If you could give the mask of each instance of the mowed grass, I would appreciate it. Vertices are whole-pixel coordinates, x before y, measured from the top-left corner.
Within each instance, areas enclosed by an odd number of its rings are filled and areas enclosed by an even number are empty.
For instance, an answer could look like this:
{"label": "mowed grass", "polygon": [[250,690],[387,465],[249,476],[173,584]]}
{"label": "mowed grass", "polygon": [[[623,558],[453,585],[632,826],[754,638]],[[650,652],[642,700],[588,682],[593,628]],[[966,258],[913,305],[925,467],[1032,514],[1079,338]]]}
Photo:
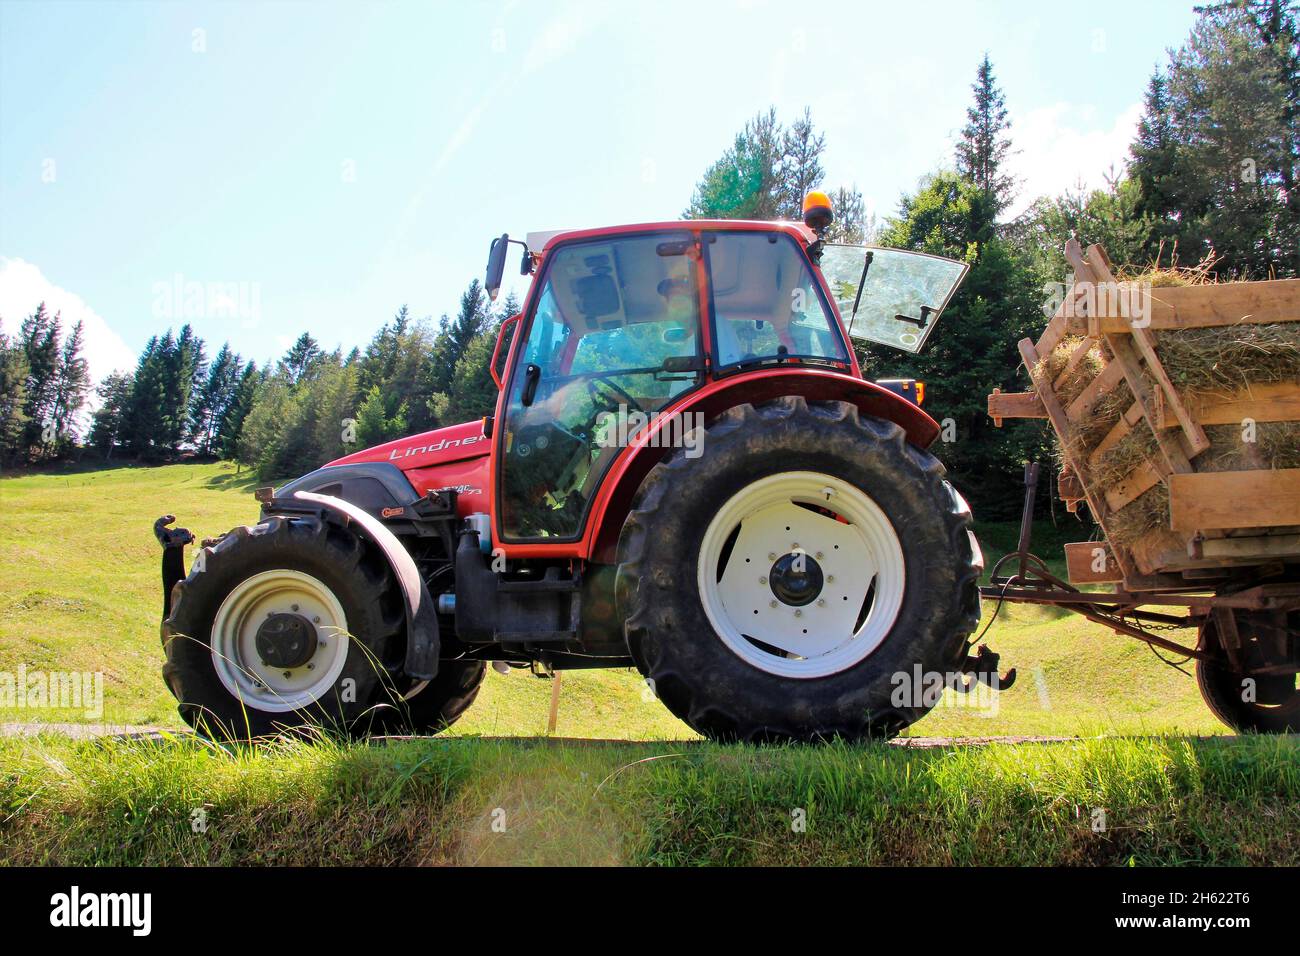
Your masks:
{"label": "mowed grass", "polygon": [[[75,711],[0,709],[0,721],[88,721],[180,727],[173,700],[161,682],[159,550],[150,527],[157,516],[172,512],[201,539],[257,519],[258,508],[250,494],[258,483],[228,464],[186,464],[57,472],[0,478],[0,670],[103,671],[105,692],[104,715],[94,718]],[[1018,734],[1218,733],[1224,730],[1204,707],[1191,678],[1159,662],[1147,647],[1058,610],[1006,604],[985,639],[1019,675],[1015,685],[978,710],[967,706],[971,700],[946,693],[941,706],[910,730],[913,735],[974,736]],[[569,671],[563,677],[556,733],[563,736],[645,739],[690,738],[694,734],[649,695],[633,671],[618,671]],[[552,684],[519,670],[506,677],[491,672],[476,704],[453,730],[456,734],[529,735],[545,733]],[[1059,567],[1060,542],[1087,538],[1072,516],[1064,516],[1062,529],[1043,522],[1039,550]],[[1015,546],[1016,529],[1008,524],[978,528],[988,562]]]}
{"label": "mowed grass", "polygon": [[919,750],[887,745],[758,748],[691,743],[589,745],[448,738],[363,744],[284,741],[257,749],[226,752],[188,735],[158,741],[13,739],[0,742],[0,861],[18,864],[110,865],[161,864],[660,864],[1251,865],[1300,863],[1300,745],[1295,738],[1106,738],[1070,742]]}

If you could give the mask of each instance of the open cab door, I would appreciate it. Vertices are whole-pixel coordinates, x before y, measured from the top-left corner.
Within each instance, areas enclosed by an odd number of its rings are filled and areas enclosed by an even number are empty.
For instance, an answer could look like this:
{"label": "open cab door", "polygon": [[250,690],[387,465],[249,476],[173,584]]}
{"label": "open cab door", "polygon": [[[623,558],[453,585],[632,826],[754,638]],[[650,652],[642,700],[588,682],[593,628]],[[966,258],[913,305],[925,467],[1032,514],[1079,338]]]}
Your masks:
{"label": "open cab door", "polygon": [[967,264],[938,256],[905,250],[859,245],[827,244],[823,246],[820,267],[850,335],[855,339],[883,344],[913,353],[920,352],[969,268]]}

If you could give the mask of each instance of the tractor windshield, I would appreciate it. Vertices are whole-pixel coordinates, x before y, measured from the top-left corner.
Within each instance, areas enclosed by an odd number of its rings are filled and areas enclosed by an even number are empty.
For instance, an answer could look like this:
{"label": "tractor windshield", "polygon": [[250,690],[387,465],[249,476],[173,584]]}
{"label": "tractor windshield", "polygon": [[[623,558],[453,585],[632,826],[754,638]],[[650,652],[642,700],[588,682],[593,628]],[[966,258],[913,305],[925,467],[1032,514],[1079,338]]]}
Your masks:
{"label": "tractor windshield", "polygon": [[828,244],[824,247],[820,267],[851,336],[856,339],[884,344],[912,353],[920,351],[968,269],[966,264],[934,255],[903,250],[853,245]]}
{"label": "tractor windshield", "polygon": [[782,232],[706,232],[706,250],[713,307],[713,336],[716,365],[721,369],[790,358],[848,365],[848,350],[812,272],[794,240]]}

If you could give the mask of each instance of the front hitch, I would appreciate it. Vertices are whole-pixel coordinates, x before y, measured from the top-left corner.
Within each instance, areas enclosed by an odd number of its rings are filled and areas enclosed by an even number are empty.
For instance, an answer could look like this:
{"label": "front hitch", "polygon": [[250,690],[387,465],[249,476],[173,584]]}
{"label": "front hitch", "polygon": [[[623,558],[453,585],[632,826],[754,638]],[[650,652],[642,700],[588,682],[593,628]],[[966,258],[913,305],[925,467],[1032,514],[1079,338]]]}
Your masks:
{"label": "front hitch", "polygon": [[171,596],[174,585],[185,577],[184,558],[184,547],[195,540],[193,533],[184,528],[168,528],[177,518],[173,515],[164,515],[157,519],[153,526],[154,533],[163,549],[162,563],[163,607],[163,621],[169,616],[171,607]]}

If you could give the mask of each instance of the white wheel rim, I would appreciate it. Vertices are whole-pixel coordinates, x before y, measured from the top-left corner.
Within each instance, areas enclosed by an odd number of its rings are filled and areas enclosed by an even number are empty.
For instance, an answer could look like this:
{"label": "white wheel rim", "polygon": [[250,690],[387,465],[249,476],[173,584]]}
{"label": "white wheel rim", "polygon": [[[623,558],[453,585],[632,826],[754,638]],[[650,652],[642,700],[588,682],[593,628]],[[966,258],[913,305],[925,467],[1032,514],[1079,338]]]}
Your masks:
{"label": "white wheel rim", "polygon": [[[216,613],[212,630],[211,649],[214,668],[221,682],[232,695],[259,710],[280,713],[301,709],[322,698],[333,686],[347,661],[348,635],[346,616],[340,603],[331,590],[317,578],[296,570],[278,569],[252,575],[231,590]],[[287,670],[263,664],[255,642],[258,628],[266,618],[275,613],[298,613],[316,627],[317,645],[312,657],[301,665]]]}
{"label": "white wheel rim", "polygon": [[[874,500],[854,486],[838,478],[814,472],[786,472],[755,481],[729,499],[710,522],[700,548],[697,580],[703,607],[717,635],[732,652],[759,669],[780,676],[805,679],[828,676],[858,664],[882,644],[897,618],[906,586],[903,551],[891,522]],[[806,565],[815,562],[823,577],[822,589],[812,601],[799,607],[778,598],[769,579],[776,559],[789,554],[802,555]],[[803,505],[817,506],[838,516],[833,518]],[[728,556],[724,552],[733,532],[737,532]]]}

